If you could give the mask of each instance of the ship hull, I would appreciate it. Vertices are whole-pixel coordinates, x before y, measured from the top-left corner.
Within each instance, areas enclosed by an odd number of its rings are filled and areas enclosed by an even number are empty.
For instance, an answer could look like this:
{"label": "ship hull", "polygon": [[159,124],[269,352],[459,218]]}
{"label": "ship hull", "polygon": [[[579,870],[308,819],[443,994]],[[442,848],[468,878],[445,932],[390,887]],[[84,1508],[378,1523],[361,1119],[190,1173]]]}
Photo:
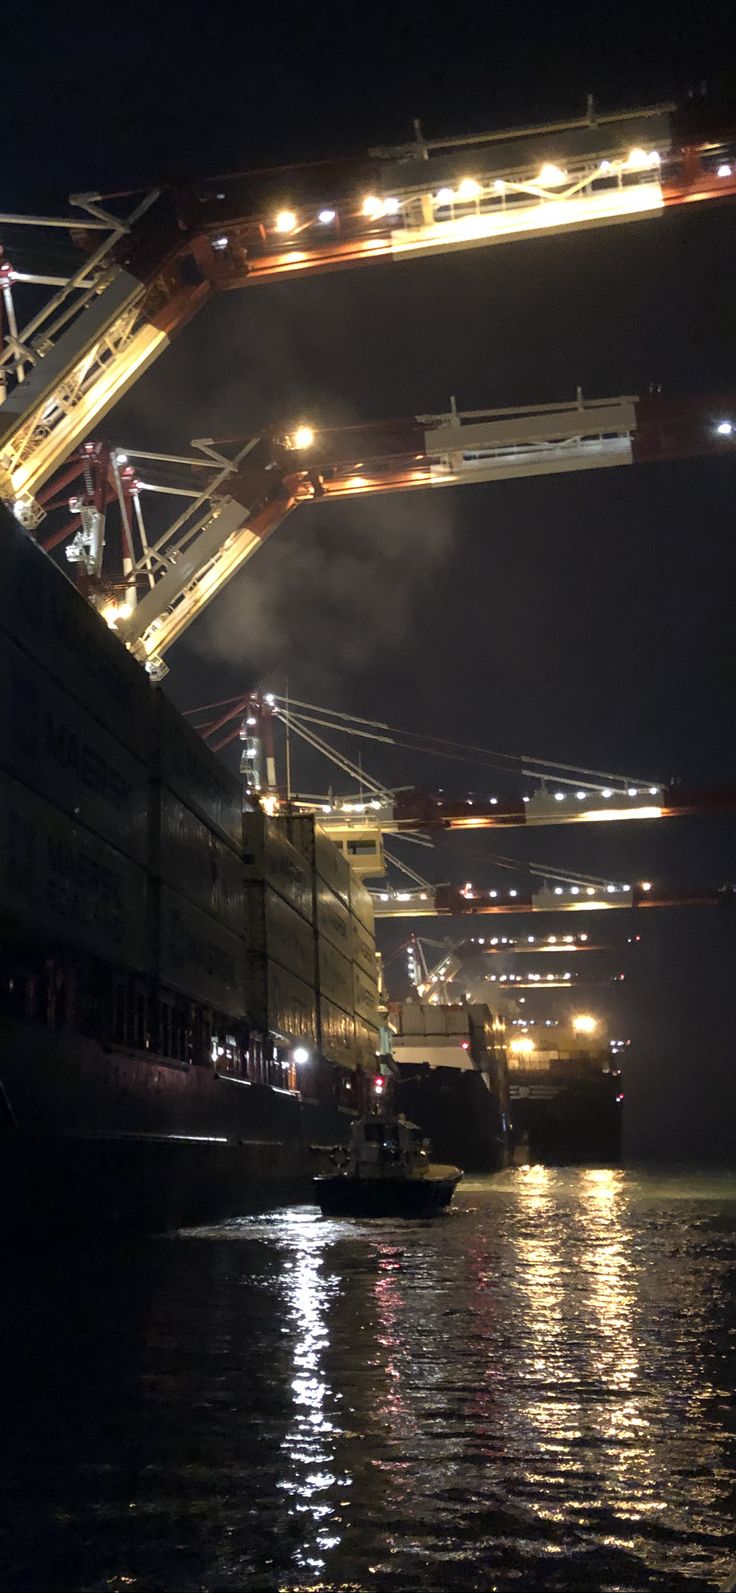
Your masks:
{"label": "ship hull", "polygon": [[479,1070],[398,1063],[399,1078],[394,1085],[394,1108],[420,1127],[431,1141],[433,1157],[440,1162],[462,1167],[466,1173],[481,1174],[497,1172],[509,1164],[506,1125],[499,1100]]}
{"label": "ship hull", "polygon": [[599,1080],[579,1081],[535,1095],[533,1084],[527,1087],[511,1084],[511,1105],[514,1144],[529,1161],[553,1166],[603,1164],[619,1164],[622,1159],[622,1116],[619,1083],[606,1076]]}
{"label": "ship hull", "polygon": [[430,1218],[448,1207],[461,1174],[454,1172],[446,1177],[388,1178],[359,1178],[341,1174],[316,1178],[314,1182],[315,1198],[324,1216],[377,1219],[382,1218]]}
{"label": "ship hull", "polygon": [[207,1222],[311,1198],[312,1177],[330,1164],[321,1149],[349,1139],[352,1116],[328,1102],[306,1101],[292,1092],[221,1075],[208,1068],[185,1068],[115,1050],[85,1039],[6,1023],[0,1025],[0,1243],[11,1246],[29,1236],[55,1238],[104,1233],[166,1229]]}

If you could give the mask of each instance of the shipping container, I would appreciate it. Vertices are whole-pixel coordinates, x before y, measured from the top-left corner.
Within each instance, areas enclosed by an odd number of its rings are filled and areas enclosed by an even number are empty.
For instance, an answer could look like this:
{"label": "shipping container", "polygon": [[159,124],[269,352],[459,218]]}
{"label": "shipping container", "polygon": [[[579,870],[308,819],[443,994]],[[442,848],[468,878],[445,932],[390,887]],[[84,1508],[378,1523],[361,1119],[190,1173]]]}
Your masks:
{"label": "shipping container", "polygon": [[56,564],[9,516],[2,516],[3,556],[0,566],[0,629],[5,632],[124,745],[145,761],[149,742],[150,685],[148,675]]}
{"label": "shipping container", "polygon": [[291,841],[314,871],[348,907],[350,900],[350,867],[343,855],[330,838],[321,828],[313,816],[301,815],[289,818],[288,822]]}
{"label": "shipping container", "polygon": [[321,995],[319,1003],[320,1029],[320,1048],[325,1057],[333,1063],[351,1067],[356,1067],[355,1026],[353,1015],[345,1012],[326,997]]}
{"label": "shipping container", "polygon": [[273,1034],[284,1043],[301,1042],[313,1048],[317,1042],[317,1016],[315,992],[307,983],[262,954],[247,953],[245,959],[245,1015],[252,1023]]}
{"label": "shipping container", "polygon": [[350,881],[350,903],[351,913],[373,937],[375,932],[375,918],[373,896],[356,874],[351,870]]}
{"label": "shipping container", "polygon": [[243,934],[243,902],[244,880],[242,860],[204,822],[168,790],[157,785],[151,788],[151,803],[153,812],[151,866],[153,874],[186,896],[204,911],[239,935]]}
{"label": "shipping container", "polygon": [[0,630],[0,768],[139,863],[146,863],[147,839],[148,779],[146,766],[111,735]]}
{"label": "shipping container", "polygon": [[354,1022],[355,1028],[355,1051],[356,1059],[360,1065],[366,1068],[374,1068],[376,1064],[377,1054],[380,1048],[380,1030],[356,1014]]}
{"label": "shipping container", "polygon": [[239,852],[242,840],[242,784],[179,713],[160,688],[153,688],[152,695],[151,771],[153,778],[159,781]]}
{"label": "shipping container", "polygon": [[304,919],[268,885],[253,881],[245,883],[243,903],[243,929],[246,951],[265,955],[296,975],[309,986],[314,988],[316,975],[316,950],[313,926]]}
{"label": "shipping container", "polygon": [[358,920],[351,915],[350,923],[351,935],[351,960],[373,979],[377,980],[378,974],[375,941],[373,933]]}
{"label": "shipping container", "polygon": [[66,946],[86,951],[133,969],[147,968],[146,910],[147,904],[145,871],[23,785],[5,775],[0,775],[0,914],[10,931],[51,938]]}
{"label": "shipping container", "polygon": [[328,885],[315,875],[316,923],[317,932],[320,940],[324,939],[337,948],[349,960],[352,954],[352,941],[350,917],[348,909],[341,898],[337,897]]}
{"label": "shipping container", "polygon": [[378,996],[376,979],[366,974],[362,968],[354,964],[352,968],[353,976],[353,1004],[356,1015],[362,1018],[374,1027],[378,1027]]}
{"label": "shipping container", "polygon": [[243,983],[244,951],[242,939],[165,884],[151,887],[156,900],[155,916],[158,957],[158,975],[162,984],[180,992],[185,996],[233,1016],[241,1016],[243,1008]]}
{"label": "shipping container", "polygon": [[289,820],[270,818],[261,812],[243,814],[243,858],[246,879],[269,884],[294,910],[311,923],[314,917],[313,876],[309,863],[289,839]]}
{"label": "shipping container", "polygon": [[320,937],[318,941],[318,964],[317,987],[329,1000],[352,1014],[354,1006],[353,975],[353,964],[327,941]]}

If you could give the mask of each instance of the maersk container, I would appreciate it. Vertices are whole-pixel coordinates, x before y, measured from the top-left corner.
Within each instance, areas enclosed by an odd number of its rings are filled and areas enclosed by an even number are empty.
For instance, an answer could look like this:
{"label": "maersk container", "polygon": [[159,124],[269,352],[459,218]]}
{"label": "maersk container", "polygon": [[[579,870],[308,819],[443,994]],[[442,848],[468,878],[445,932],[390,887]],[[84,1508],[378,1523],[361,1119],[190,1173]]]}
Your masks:
{"label": "maersk container", "polygon": [[376,977],[367,975],[362,968],[354,964],[352,968],[353,978],[353,1002],[356,1015],[360,1017],[373,1026],[378,1027],[378,996]]}
{"label": "maersk container", "polygon": [[332,890],[319,876],[315,876],[316,926],[319,939],[327,941],[349,959],[352,953],[352,942],[350,914],[342,899],[334,894]]}
{"label": "maersk container", "polygon": [[318,1039],[315,991],[307,983],[263,954],[248,952],[245,958],[244,1009],[247,1020],[287,1044],[301,1042],[310,1047],[314,1047]]}
{"label": "maersk container", "polygon": [[167,885],[152,886],[152,891],[157,900],[157,927],[158,975],[162,984],[182,993],[186,997],[210,1006],[218,1011],[238,1017],[243,1012],[243,985],[244,951],[242,939]]}
{"label": "maersk container", "polygon": [[263,954],[297,976],[307,985],[314,988],[316,972],[316,951],[313,926],[304,920],[272,887],[261,882],[247,882],[244,886],[243,909],[243,930],[247,952]]}
{"label": "maersk container", "polygon": [[376,951],[375,940],[373,933],[357,919],[351,915],[350,923],[351,937],[351,960],[359,966],[370,978],[375,980],[377,976]]}
{"label": "maersk container", "polygon": [[0,914],[11,932],[49,938],[133,969],[147,969],[147,882],[144,870],[20,783],[0,773]]}
{"label": "maersk container", "polygon": [[243,815],[243,861],[246,880],[267,884],[308,922],[312,923],[314,915],[313,878],[308,862],[290,841],[287,827],[290,820],[270,818],[262,812],[248,812]]}
{"label": "maersk container", "polygon": [[244,880],[242,860],[211,829],[174,795],[164,788],[153,786],[151,791],[152,821],[151,867],[153,873],[238,935],[243,934],[243,902]]}
{"label": "maersk container", "polygon": [[319,1003],[319,1042],[321,1051],[328,1060],[336,1064],[352,1067],[356,1066],[355,1025],[353,1015],[345,1012],[322,994]]}
{"label": "maersk container", "polygon": [[242,838],[242,791],[240,781],[211,750],[179,713],[159,687],[152,690],[152,721],[151,768],[152,776],[173,793],[239,852]]}
{"label": "maersk container", "polygon": [[310,867],[349,908],[350,899],[350,866],[329,836],[322,830],[314,816],[300,815],[288,819],[289,833],[293,844],[307,861]]}
{"label": "maersk container", "polygon": [[4,511],[2,515],[3,556],[0,566],[0,627],[110,732],[139,757],[147,760],[149,740],[150,686],[148,675],[56,564]]}
{"label": "maersk container", "polygon": [[373,897],[370,892],[356,874],[351,869],[350,882],[350,904],[351,912],[355,919],[373,936],[375,929],[375,917]]}
{"label": "maersk container", "polygon": [[347,1012],[353,1013],[353,967],[350,961],[324,938],[318,937],[318,989],[333,1003]]}
{"label": "maersk container", "polygon": [[148,779],[146,767],[105,729],[0,630],[0,767],[137,862],[147,862]]}

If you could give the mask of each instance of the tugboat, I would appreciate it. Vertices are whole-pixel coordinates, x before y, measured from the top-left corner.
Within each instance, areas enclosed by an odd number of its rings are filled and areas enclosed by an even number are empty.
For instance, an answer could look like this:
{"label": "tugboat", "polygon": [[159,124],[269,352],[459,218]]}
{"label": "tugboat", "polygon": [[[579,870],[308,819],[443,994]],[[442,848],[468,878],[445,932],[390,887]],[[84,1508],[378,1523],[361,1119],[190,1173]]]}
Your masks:
{"label": "tugboat", "polygon": [[368,1116],[357,1120],[353,1126],[351,1143],[344,1165],[334,1174],[316,1176],[313,1182],[315,1197],[323,1215],[368,1218],[395,1217],[429,1217],[447,1207],[463,1174],[456,1166],[429,1163],[428,1141],[421,1139],[421,1130],[402,1117]]}

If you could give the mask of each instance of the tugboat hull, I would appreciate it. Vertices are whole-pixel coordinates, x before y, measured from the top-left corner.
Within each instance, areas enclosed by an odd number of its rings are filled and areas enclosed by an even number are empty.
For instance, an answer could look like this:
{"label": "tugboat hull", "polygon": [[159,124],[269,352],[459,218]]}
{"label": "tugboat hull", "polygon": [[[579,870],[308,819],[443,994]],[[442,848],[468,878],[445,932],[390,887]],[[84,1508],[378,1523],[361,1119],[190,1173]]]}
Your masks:
{"label": "tugboat hull", "polygon": [[354,1178],[341,1174],[319,1177],[313,1183],[315,1198],[324,1216],[368,1218],[402,1217],[407,1218],[424,1218],[433,1216],[448,1206],[462,1174],[453,1170],[447,1176],[407,1178]]}

